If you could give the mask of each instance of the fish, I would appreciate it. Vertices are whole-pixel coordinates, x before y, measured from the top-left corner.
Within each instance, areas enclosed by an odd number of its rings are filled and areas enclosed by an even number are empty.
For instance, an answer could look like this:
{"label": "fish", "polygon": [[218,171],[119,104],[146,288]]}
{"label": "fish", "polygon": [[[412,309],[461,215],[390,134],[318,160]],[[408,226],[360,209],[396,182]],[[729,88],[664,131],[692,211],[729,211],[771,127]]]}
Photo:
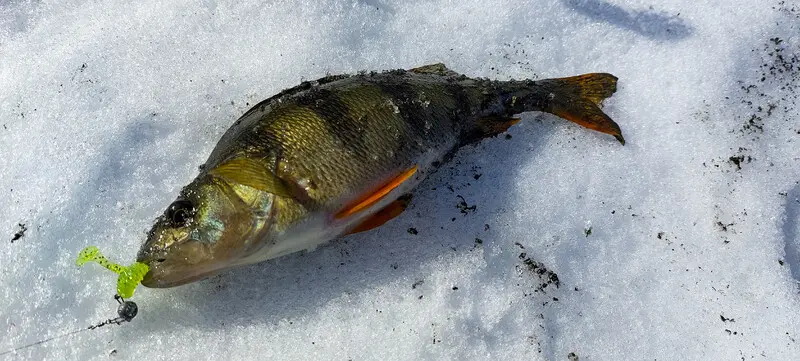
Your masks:
{"label": "fish", "polygon": [[197,281],[235,267],[260,262],[316,247],[338,237],[373,229],[400,215],[409,206],[413,189],[464,146],[501,134],[520,120],[519,114],[534,111],[550,113],[590,129],[612,136],[624,146],[625,141],[619,126],[601,110],[601,102],[616,92],[617,78],[609,73],[593,73],[563,78],[504,81],[466,77],[439,63],[415,68],[328,76],[287,89],[255,105],[241,116],[223,135],[194,180],[183,188],[178,196],[155,221],[137,255],[137,261],[150,267],[141,284],[148,287],[165,288]]}

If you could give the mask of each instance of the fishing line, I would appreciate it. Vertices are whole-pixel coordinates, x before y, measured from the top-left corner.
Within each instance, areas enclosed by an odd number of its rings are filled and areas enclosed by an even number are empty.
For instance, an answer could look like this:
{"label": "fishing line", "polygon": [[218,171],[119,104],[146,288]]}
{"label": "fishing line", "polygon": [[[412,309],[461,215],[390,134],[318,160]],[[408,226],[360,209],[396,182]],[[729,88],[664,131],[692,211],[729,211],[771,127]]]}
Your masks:
{"label": "fishing line", "polygon": [[97,328],[112,324],[120,325],[124,322],[129,322],[138,314],[138,307],[135,302],[124,300],[120,295],[115,295],[114,298],[119,304],[117,311],[118,317],[106,320],[94,325],[91,325],[86,328],[75,330],[38,341],[0,353],[1,356],[16,352],[24,349],[43,344],[47,342],[65,337],[86,331],[97,329]]}

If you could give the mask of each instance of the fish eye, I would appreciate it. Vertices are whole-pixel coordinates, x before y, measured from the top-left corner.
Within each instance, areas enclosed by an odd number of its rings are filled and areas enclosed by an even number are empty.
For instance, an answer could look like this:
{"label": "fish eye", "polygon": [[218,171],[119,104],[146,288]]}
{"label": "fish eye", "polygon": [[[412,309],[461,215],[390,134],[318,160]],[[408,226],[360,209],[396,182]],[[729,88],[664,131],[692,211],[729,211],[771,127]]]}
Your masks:
{"label": "fish eye", "polygon": [[186,200],[177,200],[168,207],[166,214],[167,219],[175,226],[182,226],[186,224],[192,216],[195,210],[194,205],[190,201]]}

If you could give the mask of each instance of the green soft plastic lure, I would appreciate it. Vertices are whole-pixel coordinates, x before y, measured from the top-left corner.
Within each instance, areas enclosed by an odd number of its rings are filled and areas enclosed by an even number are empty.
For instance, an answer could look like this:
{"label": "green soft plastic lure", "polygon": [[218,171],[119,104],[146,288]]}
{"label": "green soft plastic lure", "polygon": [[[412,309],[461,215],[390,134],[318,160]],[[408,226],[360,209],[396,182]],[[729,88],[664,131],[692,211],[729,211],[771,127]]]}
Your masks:
{"label": "green soft plastic lure", "polygon": [[143,263],[136,262],[126,267],[109,261],[99,250],[96,246],[88,246],[80,252],[76,260],[76,266],[82,266],[88,262],[92,261],[97,263],[109,270],[119,275],[117,282],[117,294],[123,298],[129,298],[133,296],[135,289],[140,283],[149,270],[149,266]]}

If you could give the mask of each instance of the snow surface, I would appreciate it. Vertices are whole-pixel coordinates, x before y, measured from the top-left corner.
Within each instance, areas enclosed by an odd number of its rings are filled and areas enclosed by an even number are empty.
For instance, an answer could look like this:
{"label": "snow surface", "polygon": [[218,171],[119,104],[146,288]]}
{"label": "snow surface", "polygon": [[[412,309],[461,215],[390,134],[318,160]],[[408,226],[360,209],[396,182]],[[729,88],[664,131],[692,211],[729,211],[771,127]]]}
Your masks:
{"label": "snow surface", "polygon": [[71,332],[116,316],[113,275],[94,264],[79,270],[73,263],[80,248],[93,243],[117,261],[132,260],[150,223],[194,176],[223,132],[251,105],[297,83],[330,74],[410,67],[441,61],[462,74],[500,79],[545,78],[604,71],[620,77],[619,89],[605,109],[622,127],[628,145],[549,115],[528,114],[508,134],[465,148],[417,191],[410,211],[377,230],[336,241],[315,251],[238,269],[205,281],[173,289],[139,289],[134,297],[141,313],[130,323],[82,332],[2,355],[0,359],[143,360],[259,359],[318,360],[496,359],[501,360],[800,360],[800,121],[797,101],[800,84],[800,7],[780,0],[668,1],[617,0],[219,1],[10,1],[0,1],[0,229],[0,352]]}

